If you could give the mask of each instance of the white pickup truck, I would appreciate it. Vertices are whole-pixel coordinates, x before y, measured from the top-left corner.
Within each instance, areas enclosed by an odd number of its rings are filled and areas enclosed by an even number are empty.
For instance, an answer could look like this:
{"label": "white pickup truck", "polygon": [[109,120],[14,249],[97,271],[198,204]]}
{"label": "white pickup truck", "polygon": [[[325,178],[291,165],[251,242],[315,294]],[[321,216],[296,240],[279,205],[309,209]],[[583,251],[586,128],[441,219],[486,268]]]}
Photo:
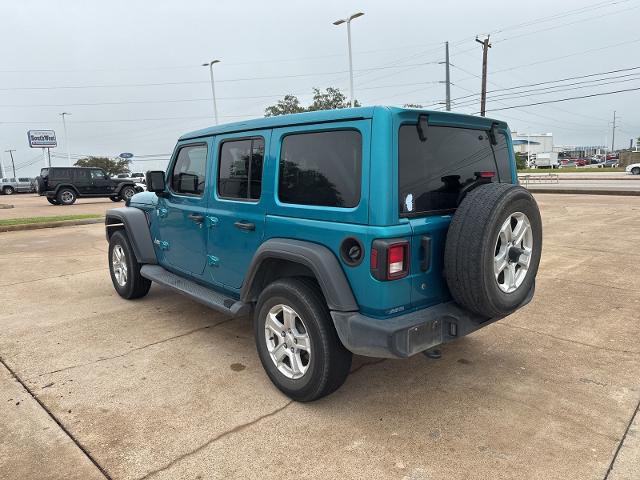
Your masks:
{"label": "white pickup truck", "polygon": [[5,195],[11,195],[17,192],[36,192],[36,186],[34,178],[23,177],[16,178],[4,178],[0,179],[0,192]]}

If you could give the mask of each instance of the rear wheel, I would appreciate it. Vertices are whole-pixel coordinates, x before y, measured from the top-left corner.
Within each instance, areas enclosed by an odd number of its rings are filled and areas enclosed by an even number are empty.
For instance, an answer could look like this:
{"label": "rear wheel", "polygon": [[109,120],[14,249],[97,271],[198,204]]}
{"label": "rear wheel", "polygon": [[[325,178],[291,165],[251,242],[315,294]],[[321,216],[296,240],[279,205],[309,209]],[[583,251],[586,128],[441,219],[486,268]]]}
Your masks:
{"label": "rear wheel", "polygon": [[112,282],[115,289],[120,296],[126,299],[135,299],[145,296],[148,292],[151,285],[151,281],[141,276],[140,271],[141,266],[136,259],[131,246],[126,235],[122,230],[117,230],[111,237],[109,243],[109,266]]}
{"label": "rear wheel", "polygon": [[318,288],[313,282],[297,278],[288,278],[274,281],[261,294],[256,305],[254,327],[257,350],[264,369],[275,386],[292,399],[303,402],[315,400],[331,393],[343,384],[350,370],[352,355],[341,343],[334,328],[326,303]]}
{"label": "rear wheel", "polygon": [[63,188],[57,194],[56,198],[59,204],[64,205],[72,205],[76,200],[77,196],[74,190],[67,188]]}
{"label": "rear wheel", "polygon": [[15,193],[15,191],[13,187],[7,186],[3,188],[2,191],[4,195],[11,195]]}
{"label": "rear wheel", "polygon": [[132,186],[126,186],[121,189],[120,194],[120,198],[126,201],[128,200],[136,193],[135,190]]}
{"label": "rear wheel", "polygon": [[47,197],[47,201],[51,204],[54,205],[59,205],[59,203],[56,199]]}

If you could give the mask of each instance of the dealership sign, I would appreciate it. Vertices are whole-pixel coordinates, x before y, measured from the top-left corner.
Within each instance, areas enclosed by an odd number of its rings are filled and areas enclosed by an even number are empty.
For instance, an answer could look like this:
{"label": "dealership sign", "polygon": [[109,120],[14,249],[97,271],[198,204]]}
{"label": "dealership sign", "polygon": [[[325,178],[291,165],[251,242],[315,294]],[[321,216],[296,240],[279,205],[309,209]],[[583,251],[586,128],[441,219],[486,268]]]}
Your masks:
{"label": "dealership sign", "polygon": [[57,143],[55,133],[53,130],[30,130],[28,132],[29,146],[32,148],[52,148],[57,146]]}

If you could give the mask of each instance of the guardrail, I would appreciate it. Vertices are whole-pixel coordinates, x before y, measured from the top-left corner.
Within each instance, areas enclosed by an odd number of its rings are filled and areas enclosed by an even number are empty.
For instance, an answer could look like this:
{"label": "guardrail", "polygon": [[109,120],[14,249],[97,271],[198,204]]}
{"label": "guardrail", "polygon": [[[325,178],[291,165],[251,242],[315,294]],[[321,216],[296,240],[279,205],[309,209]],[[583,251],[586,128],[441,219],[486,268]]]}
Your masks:
{"label": "guardrail", "polygon": [[543,174],[530,174],[518,175],[518,178],[522,184],[524,180],[524,184],[527,189],[529,184],[554,183],[559,183],[559,174],[553,173],[547,173]]}

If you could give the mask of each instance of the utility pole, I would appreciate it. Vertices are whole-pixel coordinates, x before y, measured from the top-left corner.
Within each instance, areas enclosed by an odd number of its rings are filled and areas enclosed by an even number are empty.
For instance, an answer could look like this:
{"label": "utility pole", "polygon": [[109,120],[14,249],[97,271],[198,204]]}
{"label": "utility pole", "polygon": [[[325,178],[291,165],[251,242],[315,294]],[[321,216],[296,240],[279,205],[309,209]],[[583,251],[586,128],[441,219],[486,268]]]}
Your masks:
{"label": "utility pole", "polygon": [[14,181],[15,180],[17,180],[15,168],[14,158],[13,157],[13,151],[14,153],[15,149],[10,149],[5,151],[6,152],[10,154],[13,172]]}
{"label": "utility pole", "polygon": [[483,55],[482,78],[481,101],[481,106],[480,115],[484,117],[486,110],[486,94],[487,72],[487,63],[488,49],[491,48],[491,44],[489,42],[489,35],[487,35],[487,39],[481,40],[476,37],[476,42],[477,42],[483,45]]}
{"label": "utility pole", "polygon": [[70,148],[70,144],[67,132],[65,117],[65,116],[70,115],[72,114],[67,112],[63,112],[59,114],[62,118],[64,130],[66,148],[67,152],[68,166],[71,166]]}
{"label": "utility pole", "polygon": [[612,149],[611,147],[612,153],[615,151],[615,140],[616,120],[616,111],[614,111],[613,115],[612,134]]}
{"label": "utility pole", "polygon": [[449,45],[448,40],[445,44],[445,53],[446,75],[445,81],[446,83],[446,110],[449,111],[451,110],[450,81],[450,70],[449,49]]}

